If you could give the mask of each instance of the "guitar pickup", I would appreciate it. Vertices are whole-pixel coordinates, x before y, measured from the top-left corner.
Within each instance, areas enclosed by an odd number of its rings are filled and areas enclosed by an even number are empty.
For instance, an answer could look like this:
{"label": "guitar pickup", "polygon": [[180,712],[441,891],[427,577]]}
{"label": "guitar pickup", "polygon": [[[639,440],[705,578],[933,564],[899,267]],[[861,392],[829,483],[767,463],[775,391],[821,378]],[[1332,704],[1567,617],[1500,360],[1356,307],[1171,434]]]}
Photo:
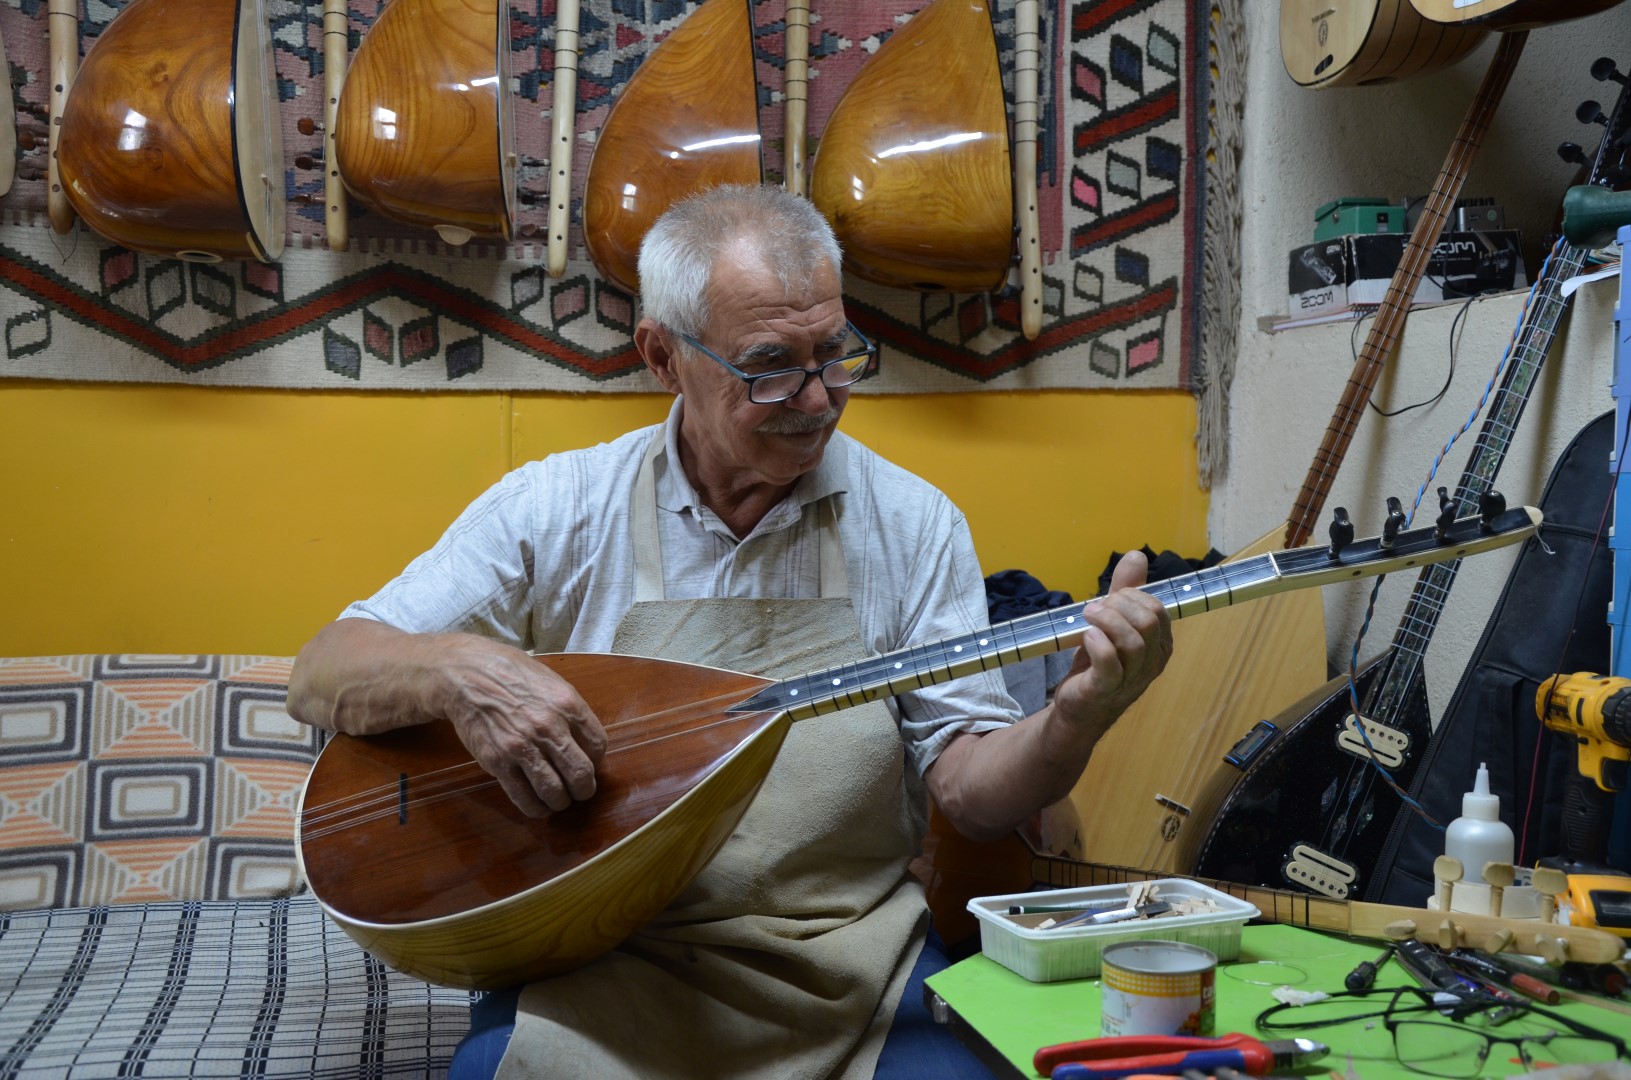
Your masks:
{"label": "guitar pickup", "polygon": [[1307,844],[1299,844],[1293,847],[1290,857],[1281,869],[1287,881],[1316,893],[1338,899],[1347,899],[1358,874],[1356,867]]}
{"label": "guitar pickup", "polygon": [[1350,714],[1345,718],[1337,739],[1339,749],[1364,760],[1373,760],[1385,768],[1396,769],[1402,765],[1410,748],[1410,738],[1403,732],[1371,720]]}

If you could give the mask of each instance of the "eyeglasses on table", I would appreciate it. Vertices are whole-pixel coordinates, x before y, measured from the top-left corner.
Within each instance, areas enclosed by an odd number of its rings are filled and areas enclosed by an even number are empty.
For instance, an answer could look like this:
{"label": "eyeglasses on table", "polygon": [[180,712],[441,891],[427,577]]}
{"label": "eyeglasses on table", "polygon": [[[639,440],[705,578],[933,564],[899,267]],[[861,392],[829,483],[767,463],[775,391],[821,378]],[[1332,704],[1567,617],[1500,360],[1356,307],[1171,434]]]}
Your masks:
{"label": "eyeglasses on table", "polygon": [[1470,993],[1452,999],[1411,985],[1399,988],[1335,993],[1320,1001],[1300,1006],[1279,1003],[1257,1016],[1257,1028],[1265,1032],[1305,1031],[1346,1024],[1363,1023],[1355,1049],[1374,1059],[1389,1057],[1412,1072],[1454,1080],[1468,1080],[1486,1075],[1485,1067],[1499,1047],[1510,1047],[1511,1072],[1526,1072],[1553,1065],[1606,1063],[1629,1056],[1626,1043],[1616,1036],[1528,1002]]}

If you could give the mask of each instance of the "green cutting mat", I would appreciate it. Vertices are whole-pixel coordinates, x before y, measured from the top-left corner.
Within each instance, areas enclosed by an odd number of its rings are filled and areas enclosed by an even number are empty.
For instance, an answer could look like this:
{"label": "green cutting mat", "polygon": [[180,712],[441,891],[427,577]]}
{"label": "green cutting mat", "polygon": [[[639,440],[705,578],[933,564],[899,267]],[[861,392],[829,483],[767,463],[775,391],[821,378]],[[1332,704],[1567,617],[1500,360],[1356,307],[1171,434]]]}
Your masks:
{"label": "green cutting mat", "polygon": [[[1035,1077],[1031,1057],[1038,1047],[1099,1036],[1100,987],[1098,978],[1052,983],[1033,983],[979,954],[928,978],[927,986],[943,1000],[957,1019],[978,1032],[1010,1067],[1007,1077]],[[1383,949],[1382,943],[1361,942],[1284,925],[1245,926],[1238,960],[1221,963],[1216,978],[1216,1034],[1246,1032],[1268,1039],[1288,1036],[1256,1032],[1254,1017],[1275,1003],[1271,990],[1279,985],[1330,992],[1342,990],[1344,977],[1362,960],[1375,960]],[[1379,1022],[1359,1022],[1302,1033],[1333,1048],[1325,1058],[1306,1064],[1296,1075],[1364,1080],[1423,1079],[1394,1062],[1390,1043]],[[1565,1002],[1551,1009],[1622,1038],[1631,1038],[1631,1017],[1590,1004]],[[1408,985],[1408,975],[1390,961],[1377,976],[1378,987]],[[1486,1076],[1525,1075],[1522,1064],[1497,1061],[1493,1055],[1483,1071]],[[1512,1047],[1500,1046],[1495,1054],[1510,1052]]]}

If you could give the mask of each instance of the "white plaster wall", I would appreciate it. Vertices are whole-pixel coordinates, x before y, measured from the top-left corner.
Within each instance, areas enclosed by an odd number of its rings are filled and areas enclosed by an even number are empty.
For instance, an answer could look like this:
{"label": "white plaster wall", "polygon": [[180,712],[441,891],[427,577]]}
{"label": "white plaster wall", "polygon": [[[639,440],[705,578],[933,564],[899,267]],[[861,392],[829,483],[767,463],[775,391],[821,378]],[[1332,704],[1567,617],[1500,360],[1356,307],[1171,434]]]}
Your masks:
{"label": "white plaster wall", "polygon": [[[1290,81],[1279,58],[1277,3],[1249,0],[1246,10],[1249,63],[1244,132],[1243,309],[1230,409],[1228,466],[1213,483],[1209,523],[1212,544],[1235,552],[1286,519],[1355,364],[1352,323],[1268,333],[1256,328],[1259,316],[1285,313],[1287,252],[1310,239],[1315,208],[1339,196],[1379,196],[1393,200],[1429,192],[1495,49],[1493,37],[1464,61],[1444,71],[1386,86],[1307,90]],[[1593,80],[1588,65],[1604,54],[1631,70],[1631,2],[1601,14],[1533,31],[1461,195],[1493,195],[1524,234],[1529,274],[1536,275],[1562,196],[1576,174],[1554,151],[1566,139],[1594,149],[1602,128],[1578,123],[1574,108],[1587,97],[1611,107],[1620,85]],[[1519,317],[1523,294],[1476,301],[1465,316],[1448,391],[1438,403],[1388,419],[1369,411],[1360,423],[1324,510],[1346,505],[1362,537],[1380,531],[1386,495],[1398,495],[1408,508],[1447,441],[1479,414],[1439,466],[1436,481],[1454,490],[1482,421],[1481,401]],[[1511,503],[1536,503],[1556,455],[1587,421],[1610,408],[1616,280],[1588,285],[1580,292],[1531,398],[1497,484]],[[1425,662],[1434,717],[1441,715],[1505,582],[1515,552],[1508,549],[1463,563]],[[1390,410],[1434,396],[1450,373],[1449,332],[1457,304],[1412,313],[1398,355],[1384,370],[1372,400]],[[1370,594],[1370,581],[1324,588],[1330,663],[1346,668]],[[1391,642],[1417,575],[1398,574],[1388,578],[1359,655],[1373,657]],[[1424,525],[1438,512],[1431,488],[1413,523]],[[1323,522],[1311,542],[1325,539]]]}

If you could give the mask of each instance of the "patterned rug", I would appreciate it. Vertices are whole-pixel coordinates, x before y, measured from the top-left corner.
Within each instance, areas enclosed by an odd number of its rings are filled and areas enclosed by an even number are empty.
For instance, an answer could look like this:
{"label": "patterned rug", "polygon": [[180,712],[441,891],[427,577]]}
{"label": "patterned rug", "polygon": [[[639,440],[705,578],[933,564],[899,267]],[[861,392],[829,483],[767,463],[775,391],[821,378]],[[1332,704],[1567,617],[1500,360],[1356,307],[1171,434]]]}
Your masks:
{"label": "patterned rug", "polygon": [[[316,388],[653,391],[630,342],[637,301],[601,279],[583,252],[575,202],[570,265],[558,280],[544,274],[542,243],[442,245],[434,234],[351,208],[351,249],[334,254],[322,245],[321,172],[307,161],[323,136],[299,133],[302,118],[321,118],[321,0],[265,0],[275,48],[284,135],[289,242],[279,262],[201,265],[126,251],[79,227],[62,237],[46,225],[43,162],[47,116],[45,0],[7,0],[0,12],[22,140],[18,180],[0,203],[0,376]],[[1209,0],[1043,0],[1039,151],[1045,319],[1035,341],[1019,333],[1018,290],[976,295],[923,294],[851,280],[845,293],[852,319],[884,345],[880,391],[1053,387],[1204,389],[1202,257],[1233,265],[1233,236],[1207,241],[1207,160],[1215,52]],[[582,193],[589,148],[617,93],[646,54],[696,6],[676,0],[583,0],[574,193]],[[809,129],[814,140],[854,74],[923,0],[839,0],[813,5]],[[517,149],[526,159],[547,157],[555,0],[511,0],[510,20]],[[753,12],[766,176],[781,175],[783,0],[757,0]],[[522,166],[520,225],[543,225],[547,162]],[[83,52],[123,6],[123,0],[87,0],[81,27]],[[1012,82],[1013,0],[1001,0],[993,19],[1005,78]],[[352,49],[372,25],[379,0],[352,0]]]}

